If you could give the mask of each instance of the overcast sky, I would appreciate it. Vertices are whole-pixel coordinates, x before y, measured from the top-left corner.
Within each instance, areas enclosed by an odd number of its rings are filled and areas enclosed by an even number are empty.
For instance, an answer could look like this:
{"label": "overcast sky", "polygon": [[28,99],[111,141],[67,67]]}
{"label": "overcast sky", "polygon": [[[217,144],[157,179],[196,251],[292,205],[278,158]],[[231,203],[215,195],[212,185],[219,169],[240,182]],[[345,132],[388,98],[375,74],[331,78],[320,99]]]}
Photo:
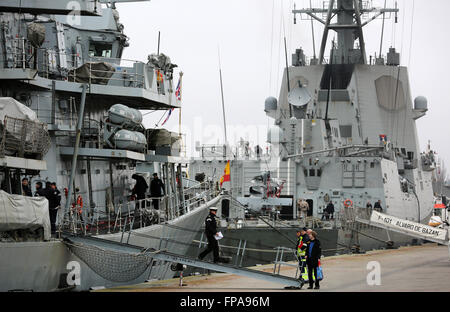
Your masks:
{"label": "overcast sky", "polygon": [[[297,25],[293,24],[292,10],[295,2],[298,8],[309,7],[309,0],[163,0],[154,0],[147,2],[117,4],[121,21],[125,26],[125,32],[130,38],[130,47],[125,50],[124,58],[146,61],[147,55],[156,52],[158,32],[161,31],[161,52],[167,54],[184,73],[182,111],[183,131],[188,133],[188,150],[192,151],[196,140],[211,144],[223,141],[223,124],[220,92],[218,47],[220,47],[229,142],[234,143],[241,136],[246,137],[244,126],[248,131],[248,139],[264,144],[266,136],[265,132],[269,122],[263,110],[265,99],[269,96],[278,97],[282,74],[285,65],[283,37],[286,33],[289,56],[297,48],[302,47],[308,56],[312,56],[312,39],[310,22],[297,19]],[[392,19],[386,21],[383,49],[384,55],[390,46],[395,46],[401,54],[401,64],[409,67],[412,97],[422,95],[427,97],[429,110],[426,116],[420,119],[417,124],[421,149],[425,149],[427,142],[431,139],[432,146],[450,167],[450,146],[448,138],[450,131],[448,93],[450,87],[449,68],[449,47],[448,43],[450,0],[398,0],[400,10],[398,23],[394,24]],[[373,56],[380,48],[381,20],[376,20],[364,28],[367,53]],[[161,117],[164,112],[156,112],[145,117],[145,126],[153,126]],[[178,110],[165,125],[178,132]],[[323,27],[315,21],[316,41],[317,52]],[[384,5],[384,1],[373,0],[374,5],[380,7]],[[313,0],[313,4],[321,5],[322,1]],[[388,6],[394,6],[394,1],[388,0]]]}

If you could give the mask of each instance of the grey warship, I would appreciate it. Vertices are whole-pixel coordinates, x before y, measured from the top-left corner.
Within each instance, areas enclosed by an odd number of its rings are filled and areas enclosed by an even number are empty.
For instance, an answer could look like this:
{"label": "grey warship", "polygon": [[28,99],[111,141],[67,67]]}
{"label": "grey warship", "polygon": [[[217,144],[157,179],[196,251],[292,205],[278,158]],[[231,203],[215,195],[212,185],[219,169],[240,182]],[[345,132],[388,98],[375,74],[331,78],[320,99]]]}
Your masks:
{"label": "grey warship", "polygon": [[[297,229],[305,225],[317,229],[331,253],[368,250],[417,243],[405,235],[392,233],[355,222],[356,218],[368,218],[375,203],[380,201],[383,212],[403,219],[427,223],[433,212],[432,178],[435,162],[432,150],[421,152],[417,135],[416,120],[425,116],[428,109],[426,98],[421,96],[412,100],[407,67],[400,65],[400,55],[393,47],[385,54],[368,56],[365,47],[364,27],[377,18],[397,18],[398,8],[374,8],[367,1],[350,0],[333,0],[324,2],[322,8],[293,9],[294,21],[301,20],[324,25],[319,54],[308,59],[301,48],[294,52],[290,66],[286,66],[278,98],[270,97],[265,101],[264,110],[274,123],[268,130],[267,140],[271,147],[265,152],[257,146],[255,151],[243,140],[235,149],[228,146],[199,146],[200,157],[193,159],[190,176],[204,172],[206,175],[220,177],[226,160],[231,160],[231,182],[227,187],[231,198],[222,199],[222,214],[229,220],[223,227],[233,238],[244,240],[262,252],[255,251],[251,264],[274,261],[274,254],[263,256],[264,250],[280,246],[295,247],[279,234],[283,232],[293,238]],[[267,205],[267,198],[278,197],[264,189],[258,194],[254,192],[255,178],[265,172],[274,180],[283,181],[277,185],[282,188],[278,196],[292,199],[292,205],[275,204]],[[271,221],[277,231],[261,222],[251,220],[243,214],[251,206],[259,211],[269,211],[272,216],[280,216],[283,222]],[[296,203],[300,199],[307,200],[309,207],[307,219],[300,219]],[[334,219],[323,218],[325,209],[331,201],[335,208]],[[332,30],[336,33],[336,42],[330,40]]]}
{"label": "grey warship", "polygon": [[[107,287],[173,277],[171,263],[166,261],[121,257],[85,246],[65,243],[60,235],[90,236],[147,248],[163,249],[178,254],[185,253],[208,211],[208,207],[217,203],[219,198],[210,183],[200,183],[184,178],[188,161],[181,150],[181,134],[161,129],[144,129],[140,110],[165,111],[181,108],[181,85],[173,83],[175,66],[166,55],[158,52],[149,56],[148,62],[125,60],[121,55],[129,43],[115,3],[131,1],[18,1],[6,0],[0,2],[0,42],[1,178],[3,206],[0,222],[0,291],[17,291],[87,290],[93,287]],[[33,187],[36,182],[55,182],[60,189],[62,198],[56,221],[57,233],[50,238],[48,201],[22,197],[20,180],[28,177]],[[133,183],[131,177],[137,173],[150,184],[149,178],[156,172],[164,182],[164,196],[151,199],[148,190],[145,199],[130,198]],[[151,203],[159,201],[159,211]],[[33,206],[36,216],[29,215]]]}

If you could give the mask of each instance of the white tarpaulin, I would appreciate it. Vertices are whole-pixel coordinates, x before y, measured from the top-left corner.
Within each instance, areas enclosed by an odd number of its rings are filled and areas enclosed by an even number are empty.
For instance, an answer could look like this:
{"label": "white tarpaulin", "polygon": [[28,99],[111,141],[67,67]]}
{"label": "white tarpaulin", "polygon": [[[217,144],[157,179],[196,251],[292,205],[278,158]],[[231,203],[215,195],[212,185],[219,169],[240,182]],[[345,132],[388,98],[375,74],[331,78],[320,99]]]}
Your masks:
{"label": "white tarpaulin", "polygon": [[13,98],[7,97],[0,97],[0,122],[4,122],[5,116],[32,121],[37,121],[37,117],[36,112],[31,109]]}
{"label": "white tarpaulin", "polygon": [[51,226],[49,216],[48,200],[44,197],[30,197],[19,195],[12,195],[0,190],[0,231],[7,231],[23,229],[29,229],[34,230],[42,226],[44,230],[44,239],[48,241],[51,237]]}
{"label": "white tarpaulin", "polygon": [[401,219],[391,216],[374,211],[373,210],[371,217],[370,222],[373,223],[381,224],[387,227],[406,233],[410,233],[425,238],[423,239],[430,238],[446,241],[447,229],[440,229],[436,228],[426,225],[411,221]]}

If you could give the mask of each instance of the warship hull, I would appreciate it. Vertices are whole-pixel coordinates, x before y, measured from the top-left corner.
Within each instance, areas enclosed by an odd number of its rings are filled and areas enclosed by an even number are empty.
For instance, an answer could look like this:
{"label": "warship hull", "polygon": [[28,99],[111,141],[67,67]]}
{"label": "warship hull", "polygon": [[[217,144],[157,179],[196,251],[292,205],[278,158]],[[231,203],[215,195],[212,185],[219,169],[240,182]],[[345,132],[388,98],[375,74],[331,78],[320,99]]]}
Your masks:
{"label": "warship hull", "polygon": [[[76,256],[61,239],[47,242],[10,242],[0,243],[0,275],[3,279],[0,283],[0,291],[37,291],[41,292],[56,291],[64,289],[71,289],[77,291],[84,291],[94,287],[111,287],[123,285],[141,283],[150,279],[165,279],[173,277],[174,273],[170,268],[171,263],[165,263],[152,261],[139,277],[126,281],[121,282],[109,280],[106,271],[114,277],[114,272],[108,272],[108,259],[96,259],[97,263],[93,263],[93,259]],[[156,224],[133,231],[129,238],[128,243],[146,248],[162,248],[177,254],[185,254],[190,246],[195,235],[190,230],[200,227],[208,212],[208,207],[215,204],[220,199],[216,198],[207,203],[176,219],[165,224]],[[73,260],[79,265],[79,285],[67,286],[67,275],[74,271]],[[100,235],[96,237],[121,242],[122,233]],[[101,272],[97,270],[99,265],[107,268]],[[128,232],[123,235],[128,240]],[[128,269],[124,266],[123,271]]]}
{"label": "warship hull", "polygon": [[[297,228],[287,228],[279,227],[275,230],[266,228],[256,227],[245,227],[247,228],[235,229],[220,228],[224,236],[220,243],[220,251],[223,256],[231,257],[231,262],[236,265],[247,267],[258,265],[274,263],[277,259],[283,261],[292,261],[296,260],[293,251],[283,251],[283,256],[277,247],[283,247],[293,249],[295,246],[286,238],[288,237],[292,240],[296,239]],[[386,230],[366,225],[360,225],[353,230],[345,229],[313,229],[318,233],[318,237],[321,242],[323,256],[327,257],[351,252],[362,253],[368,251],[389,248],[397,248],[401,246],[422,244],[423,240],[415,239],[410,236],[393,232],[387,232]],[[194,257],[198,254],[200,249],[206,247],[205,237],[199,234],[195,238],[196,246],[189,249],[188,254]],[[392,245],[387,244],[392,241]],[[198,243],[203,240],[202,244]]]}

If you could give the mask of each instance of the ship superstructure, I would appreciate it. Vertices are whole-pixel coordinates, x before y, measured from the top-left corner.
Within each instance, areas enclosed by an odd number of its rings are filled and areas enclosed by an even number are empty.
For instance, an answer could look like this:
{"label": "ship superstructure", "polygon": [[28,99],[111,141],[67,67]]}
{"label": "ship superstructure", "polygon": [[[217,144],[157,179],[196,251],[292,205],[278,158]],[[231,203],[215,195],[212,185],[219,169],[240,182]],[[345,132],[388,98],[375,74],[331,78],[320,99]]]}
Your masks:
{"label": "ship superstructure", "polygon": [[[35,119],[44,124],[48,142],[44,142],[45,151],[38,150],[36,161],[27,160],[26,166],[6,163],[2,166],[2,187],[8,192],[18,194],[22,177],[28,177],[33,191],[36,182],[55,182],[61,192],[62,198],[57,220],[58,232],[95,236],[148,248],[163,249],[182,254],[186,252],[196,231],[201,226],[208,207],[218,201],[210,184],[202,184],[184,178],[183,169],[189,161],[182,156],[180,136],[162,129],[144,129],[140,110],[168,110],[181,107],[180,96],[175,96],[174,71],[175,66],[166,55],[159,53],[149,55],[147,62],[122,59],[123,50],[130,45],[114,4],[127,1],[57,1],[3,1],[0,7],[0,103],[12,103],[16,101],[36,115]],[[169,263],[159,261],[139,264],[131,263],[131,269],[118,262],[126,272],[105,265],[110,259],[89,258],[85,251],[69,250],[59,238],[53,238],[49,241],[30,242],[24,239],[17,240],[17,232],[1,233],[4,239],[0,244],[2,264],[0,290],[51,290],[67,287],[64,276],[71,272],[67,263],[74,261],[81,263],[81,283],[75,285],[75,289],[84,290],[94,286],[115,285],[174,276]],[[160,196],[151,198],[149,187],[145,198],[137,200],[131,195],[134,182],[133,173],[145,178],[148,187],[155,172],[165,184]],[[23,121],[21,128],[7,132],[20,136],[33,135],[37,130],[28,128]],[[22,145],[17,144],[6,150],[14,157],[24,157]],[[1,122],[2,126],[12,126],[8,110]],[[159,210],[155,209],[154,201],[159,201]],[[3,143],[12,141],[3,136]],[[3,113],[9,107],[2,105]]]}
{"label": "ship superstructure", "polygon": [[[427,110],[426,98],[419,97],[412,101],[407,68],[400,65],[400,55],[391,47],[386,57],[367,58],[363,33],[363,27],[376,17],[390,13],[397,14],[398,9],[379,9],[362,6],[363,1],[340,0],[330,2],[326,9],[311,8],[293,11],[294,15],[303,14],[323,23],[325,28],[318,59],[312,58],[308,65],[302,50],[297,50],[293,57],[292,65],[285,72],[278,100],[271,98],[266,100],[265,111],[275,122],[269,133],[273,156],[281,161],[277,167],[288,168],[290,177],[285,176],[287,192],[293,194],[295,199],[304,198],[309,202],[311,215],[320,216],[329,201],[333,201],[338,208],[349,198],[355,207],[364,209],[369,201],[372,205],[380,199],[385,212],[391,215],[416,220],[423,220],[430,216],[432,208],[431,163],[428,154],[420,153],[415,121],[424,116]],[[330,30],[337,32],[337,42],[332,44],[329,59],[324,59]],[[317,17],[319,13],[327,14],[325,21]]]}
{"label": "ship superstructure", "polygon": [[[195,159],[191,171],[191,175],[202,172],[220,177],[225,160],[231,160],[231,183],[224,188],[230,189],[232,198],[251,197],[251,179],[262,172],[269,172],[271,178],[284,182],[280,197],[292,198],[293,206],[275,206],[284,220],[297,220],[298,224],[290,221],[290,227],[309,225],[322,231],[319,236],[327,236],[326,228],[336,230],[338,249],[353,250],[392,246],[392,241],[396,244],[411,243],[411,239],[405,236],[387,233],[369,226],[362,226],[354,221],[358,218],[368,219],[377,201],[384,213],[411,221],[428,222],[433,210],[432,173],[435,167],[433,153],[429,151],[421,153],[417,135],[416,120],[426,115],[428,109],[426,97],[420,96],[412,100],[407,67],[401,65],[399,53],[392,47],[385,56],[382,51],[374,56],[367,55],[365,46],[364,27],[377,18],[385,20],[391,17],[397,21],[398,8],[376,8],[371,6],[371,2],[354,0],[323,1],[323,6],[318,8],[293,9],[294,21],[300,20],[322,24],[324,28],[318,55],[308,58],[302,49],[297,49],[293,55],[291,65],[286,67],[278,98],[270,97],[265,101],[264,110],[274,124],[269,128],[267,140],[270,145],[266,150],[255,153],[237,153],[218,155],[204,153],[208,146],[201,148],[201,159]],[[299,208],[297,204],[300,199],[306,200],[309,207],[307,221],[299,219]],[[243,209],[237,203],[232,210],[227,203],[221,205],[228,211],[236,211],[234,218],[243,218],[236,213]],[[336,212],[329,221],[324,211],[331,202]],[[251,231],[242,228],[242,236],[249,240]],[[337,40],[331,40],[333,31]],[[254,226],[247,222],[249,229]]]}

